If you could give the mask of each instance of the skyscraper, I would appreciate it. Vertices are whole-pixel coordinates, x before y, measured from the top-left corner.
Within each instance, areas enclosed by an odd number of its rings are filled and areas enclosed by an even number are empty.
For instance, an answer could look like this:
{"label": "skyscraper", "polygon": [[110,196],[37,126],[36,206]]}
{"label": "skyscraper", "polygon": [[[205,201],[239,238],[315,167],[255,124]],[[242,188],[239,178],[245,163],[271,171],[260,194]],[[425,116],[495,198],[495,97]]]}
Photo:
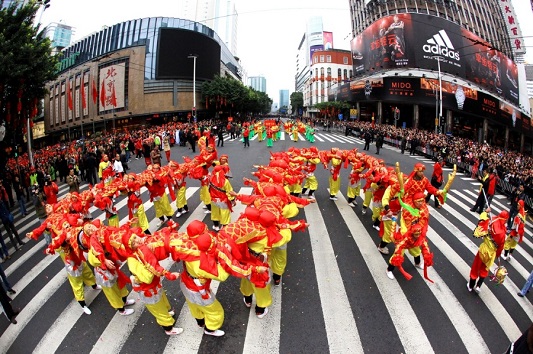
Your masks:
{"label": "skyscraper", "polygon": [[177,9],[177,13],[171,14],[177,17],[194,21],[204,24],[215,31],[234,55],[237,55],[237,34],[238,14],[235,7],[235,2],[232,0],[177,0],[173,8]]}
{"label": "skyscraper", "polygon": [[289,104],[289,90],[283,89],[279,91],[279,105],[280,109],[287,108],[288,108]]}
{"label": "skyscraper", "polygon": [[253,76],[248,78],[248,85],[252,88],[257,91],[266,93],[266,81],[265,77],[261,76]]}

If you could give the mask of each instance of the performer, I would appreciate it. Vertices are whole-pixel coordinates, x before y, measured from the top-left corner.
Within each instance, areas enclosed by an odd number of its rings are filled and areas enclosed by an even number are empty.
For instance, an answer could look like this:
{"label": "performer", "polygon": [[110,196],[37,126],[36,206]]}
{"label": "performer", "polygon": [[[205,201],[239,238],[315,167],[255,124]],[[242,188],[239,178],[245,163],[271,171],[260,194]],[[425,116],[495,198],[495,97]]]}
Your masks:
{"label": "performer", "polygon": [[99,164],[98,176],[102,182],[103,179],[104,181],[104,178],[103,171],[107,169],[110,165],[109,159],[107,154],[104,154],[100,163]]}
{"label": "performer", "polygon": [[490,268],[494,263],[495,259],[500,256],[505,244],[506,228],[506,221],[508,217],[508,211],[503,211],[498,215],[490,218],[488,213],[490,213],[490,208],[487,208],[481,215],[477,226],[473,233],[474,237],[482,237],[483,241],[479,247],[478,251],[475,257],[471,268],[469,282],[467,282],[467,288],[470,293],[473,290],[479,294],[483,283],[488,274]]}
{"label": "performer", "polygon": [[299,141],[298,140],[298,132],[299,132],[297,124],[294,124],[292,127],[292,140],[295,142]]}
{"label": "performer", "polygon": [[[438,189],[441,187],[444,181],[443,178],[443,171],[442,167],[445,166],[446,163],[442,157],[443,156],[439,156],[436,163],[434,164],[433,171],[430,183],[434,187]],[[435,208],[439,208],[438,209],[442,208],[442,207],[439,203],[437,196],[434,196],[435,204]],[[426,203],[429,203],[430,200],[432,195],[428,194],[426,197]]]}
{"label": "performer", "polygon": [[218,231],[223,227],[229,224],[230,220],[233,205],[234,207],[234,197],[229,193],[233,191],[231,184],[225,175],[228,168],[228,165],[219,165],[214,168],[211,176],[209,179],[209,191],[211,198],[211,219],[213,222],[213,230]]}
{"label": "performer", "polygon": [[407,203],[410,203],[410,200],[416,193],[425,191],[430,194],[440,197],[441,193],[437,188],[432,185],[428,179],[424,174],[425,169],[425,165],[421,163],[416,163],[413,170],[405,182],[404,187],[405,194],[403,195],[402,200]]}
{"label": "performer", "polygon": [[170,167],[169,176],[173,184],[173,188],[176,194],[176,203],[177,211],[175,215],[176,217],[180,217],[181,215],[185,214],[189,211],[187,203],[186,194],[186,184],[184,171],[181,171],[180,167],[175,161],[170,161],[169,165]]}
{"label": "performer", "polygon": [[271,147],[273,147],[273,132],[271,128],[272,127],[267,127],[266,130],[267,143],[266,146],[270,148]]}
{"label": "performer", "polygon": [[351,162],[352,167],[349,178],[349,184],[347,188],[347,201],[349,206],[354,207],[358,205],[357,198],[360,194],[361,186],[361,180],[360,176],[364,168],[362,162],[358,160]]}
{"label": "performer", "polygon": [[131,299],[127,299],[129,292],[125,285],[131,281],[119,268],[126,259],[121,257],[112,247],[108,246],[109,242],[107,233],[111,231],[101,225],[99,220],[91,222],[85,224],[83,230],[84,234],[90,237],[90,249],[88,253],[88,261],[94,268],[95,278],[96,282],[102,289],[110,305],[118,311],[120,315],[127,316],[134,313],[134,309],[126,309],[125,306],[130,306],[135,304],[135,300]]}
{"label": "performer", "polygon": [[[162,287],[161,280],[164,270],[162,267],[157,267],[157,261],[155,257],[148,247],[142,243],[142,239],[133,233],[125,233],[122,236],[122,243],[126,251],[130,253],[127,262],[129,269],[132,274],[130,277],[133,289],[137,292],[141,300],[145,305],[148,310],[155,318],[157,322],[165,331],[167,335],[175,335],[183,333],[183,329],[178,327],[174,327],[175,321],[173,317],[174,313],[169,302],[165,291]],[[170,280],[175,280],[179,277],[180,273],[174,273],[166,272],[165,277]]]}
{"label": "performer", "polygon": [[328,168],[329,162],[331,162],[329,182],[330,194],[330,200],[337,200],[336,194],[339,192],[341,183],[340,170],[342,166],[342,152],[338,149],[340,148],[332,147],[329,153],[327,152],[321,156],[321,160],[325,168]]}
{"label": "performer", "polygon": [[166,186],[170,183],[167,174],[163,172],[158,164],[153,164],[151,169],[153,174],[152,185],[148,184],[147,188],[150,194],[150,199],[154,204],[155,211],[155,215],[160,221],[158,224],[157,229],[163,225],[165,216],[167,217],[167,220],[171,220],[173,213],[166,191]]}
{"label": "performer", "polygon": [[382,204],[384,212],[382,214],[381,221],[380,234],[381,240],[378,246],[378,251],[385,255],[389,254],[389,250],[386,246],[390,243],[395,241],[394,237],[397,231],[396,228],[399,222],[401,207],[399,199],[399,193],[400,189],[398,181],[392,181],[385,191],[382,198]]}
{"label": "performer", "polygon": [[502,256],[503,259],[507,261],[511,261],[512,256],[511,255],[514,251],[518,244],[522,242],[525,230],[526,216],[524,202],[523,200],[518,200],[518,212],[513,221],[511,231],[508,235],[504,247],[504,253]]}
{"label": "performer", "polygon": [[[387,269],[387,277],[392,280],[395,278],[393,271],[396,266],[408,281],[413,277],[405,271],[402,266],[404,259],[404,251],[407,250],[414,258],[416,268],[424,269],[424,277],[431,282],[427,275],[427,268],[433,265],[433,253],[430,252],[426,237],[427,228],[419,224],[414,224],[403,236],[403,238],[396,246],[395,252],[389,261],[389,265]],[[424,267],[422,267],[421,260],[421,253],[424,258]]]}
{"label": "performer", "polygon": [[129,220],[132,222],[131,227],[140,227],[145,234],[150,234],[149,223],[145,211],[144,204],[141,198],[140,187],[141,189],[140,183],[136,181],[137,177],[133,174],[129,174],[128,177],[127,187],[128,199],[127,203]]}
{"label": "performer", "polygon": [[319,152],[317,148],[313,146],[314,147],[310,147],[308,151],[302,153],[302,155],[305,159],[306,164],[303,170],[305,175],[305,182],[303,188],[301,192],[303,197],[306,193],[309,189],[308,197],[311,199],[315,199],[314,193],[318,188],[318,181],[315,175],[315,172],[318,164],[320,163]]}
{"label": "performer", "polygon": [[75,298],[82,308],[85,314],[89,315],[92,313],[85,302],[84,293],[84,285],[90,286],[95,290],[101,290],[102,288],[96,284],[95,276],[83,258],[73,248],[72,244],[77,243],[76,238],[76,233],[70,231],[72,225],[76,225],[77,219],[71,217],[72,220],[68,221],[65,219],[63,223],[63,232],[57,237],[53,239],[51,244],[46,249],[47,254],[52,255],[57,251],[64,263],[64,266],[67,273],[67,277],[72,288]]}

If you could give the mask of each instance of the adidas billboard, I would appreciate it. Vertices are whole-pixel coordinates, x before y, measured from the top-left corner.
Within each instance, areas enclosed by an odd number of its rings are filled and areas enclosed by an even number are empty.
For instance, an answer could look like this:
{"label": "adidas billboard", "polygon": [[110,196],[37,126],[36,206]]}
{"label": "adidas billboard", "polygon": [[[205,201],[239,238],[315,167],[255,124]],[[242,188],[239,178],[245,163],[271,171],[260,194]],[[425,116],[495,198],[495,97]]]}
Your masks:
{"label": "adidas billboard", "polygon": [[427,40],[427,43],[423,45],[424,52],[429,53],[460,61],[460,56],[458,51],[456,51],[452,43],[445,30],[440,30],[437,34],[433,35],[433,37]]}

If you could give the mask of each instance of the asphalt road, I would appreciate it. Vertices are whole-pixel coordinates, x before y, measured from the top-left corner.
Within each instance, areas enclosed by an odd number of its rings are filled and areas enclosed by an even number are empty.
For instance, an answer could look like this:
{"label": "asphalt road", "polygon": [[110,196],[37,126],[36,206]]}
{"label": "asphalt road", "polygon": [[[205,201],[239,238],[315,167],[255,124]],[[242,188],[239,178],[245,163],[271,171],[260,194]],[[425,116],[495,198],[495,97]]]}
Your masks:
{"label": "asphalt road", "polygon": [[[379,240],[378,232],[372,228],[371,215],[361,213],[362,200],[355,209],[348,206],[344,196],[338,195],[338,201],[330,201],[327,189],[328,172],[319,166],[316,173],[320,186],[316,194],[317,202],[301,210],[297,218],[306,218],[310,225],[308,231],[295,233],[288,247],[288,265],[280,286],[272,288],[274,302],[266,318],[260,319],[242,303],[238,279],[232,278],[221,284],[216,283],[217,297],[225,308],[224,338],[205,337],[191,316],[176,282],[163,282],[176,313],[177,323],[185,329],[183,334],[168,338],[132,292],[129,297],[137,300],[135,315],[120,317],[109,305],[103,294],[87,287],[85,294],[93,315],[84,315],[73,295],[60,259],[44,255],[44,241],[30,241],[7,262],[2,265],[17,294],[13,298],[13,306],[22,308],[17,325],[10,325],[3,315],[0,321],[0,352],[19,353],[262,353],[487,353],[504,352],[510,341],[517,339],[533,320],[532,294],[522,299],[516,295],[533,268],[531,223],[527,224],[525,240],[515,252],[512,262],[504,262],[510,274],[501,286],[487,280],[479,295],[467,291],[466,284],[471,264],[480,241],[471,237],[478,215],[469,211],[475,201],[479,183],[466,176],[458,174],[444,208],[436,210],[432,206],[428,236],[431,249],[435,254],[435,266],[428,272],[433,284],[425,280],[421,270],[414,267],[412,257],[406,255],[405,268],[414,277],[409,282],[397,272],[395,281],[388,279],[385,272],[389,256],[382,256],[375,247]],[[227,138],[218,151],[229,155],[234,190],[249,194],[249,189],[243,186],[242,177],[250,177],[254,164],[268,164],[270,152],[286,150],[291,146],[306,147],[312,145],[304,141],[294,142],[284,137],[269,150],[265,142],[251,141],[250,148],[244,148],[241,142]],[[199,183],[189,180],[187,186],[189,213],[175,219],[183,227],[196,218],[212,226],[209,215],[204,214],[199,199]],[[389,166],[399,161],[403,172],[409,173],[417,161],[427,165],[426,175],[430,178],[433,162],[419,156],[403,155],[395,148],[385,146],[380,155]],[[341,149],[363,148],[363,141],[337,132],[319,132],[315,144],[321,151],[335,146]],[[22,235],[39,225],[31,207],[30,215],[23,219],[18,211],[14,212],[17,228]],[[194,156],[189,148],[173,146],[172,159],[182,163],[182,156]],[[506,196],[496,195],[492,207],[495,212],[509,208]],[[127,209],[122,196],[116,200],[122,223],[127,219]],[[146,191],[142,195],[149,220],[154,218],[154,212]],[[131,172],[140,172],[145,168],[144,159],[130,162]],[[345,196],[348,172],[343,168],[341,193]],[[60,195],[66,194],[68,187],[61,183]],[[165,262],[166,266],[179,270],[182,266]],[[238,205],[233,217],[237,217],[244,206]],[[103,218],[102,212],[93,209],[93,216]],[[150,229],[154,231],[158,222],[153,220]],[[372,144],[369,154],[376,152]]]}

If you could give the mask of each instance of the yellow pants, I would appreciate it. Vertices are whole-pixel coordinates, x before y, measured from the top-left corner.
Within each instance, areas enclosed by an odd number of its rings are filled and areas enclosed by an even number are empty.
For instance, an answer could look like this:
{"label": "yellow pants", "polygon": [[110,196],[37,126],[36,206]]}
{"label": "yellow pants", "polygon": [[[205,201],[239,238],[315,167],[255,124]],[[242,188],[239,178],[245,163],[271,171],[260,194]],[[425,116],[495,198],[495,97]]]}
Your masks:
{"label": "yellow pants", "polygon": [[373,190],[369,189],[367,189],[364,193],[364,197],[363,206],[368,207],[370,204],[372,198],[373,192]]}
{"label": "yellow pants", "polygon": [[231,213],[229,209],[225,209],[219,208],[216,204],[212,203],[211,206],[211,220],[214,221],[219,221],[221,225],[227,225],[230,223],[231,219]]}
{"label": "yellow pants", "polygon": [[360,191],[360,187],[361,189],[360,183],[359,183],[354,186],[350,185],[347,188],[347,197],[355,199],[357,197],[359,197]]}
{"label": "yellow pants", "polygon": [[134,213],[134,217],[138,219],[137,223],[132,224],[132,227],[139,227],[144,231],[145,231],[149,228],[149,224],[145,211],[144,206],[142,203],[138,208],[136,213]]}
{"label": "yellow pants", "polygon": [[125,285],[122,289],[119,288],[117,283],[116,283],[111,287],[102,287],[102,290],[108,301],[112,307],[116,309],[120,309],[124,307],[124,303],[122,299],[124,297],[128,296],[129,292]]}
{"label": "yellow pants", "polygon": [[306,189],[313,190],[317,190],[318,188],[318,182],[316,176],[310,176],[306,178],[306,179],[303,187]]}
{"label": "yellow pants", "polygon": [[156,218],[160,218],[162,216],[167,216],[171,217],[173,215],[173,211],[170,205],[170,203],[168,197],[166,193],[164,193],[160,199],[156,201],[154,201],[155,214]]}
{"label": "yellow pants", "polygon": [[176,198],[176,203],[175,203],[177,208],[180,209],[187,205],[186,194],[186,187],[182,187],[178,190]]}
{"label": "yellow pants", "polygon": [[201,186],[200,191],[200,200],[206,205],[212,204],[211,203],[211,197],[210,195],[208,186]]}
{"label": "yellow pants", "polygon": [[393,231],[396,231],[392,229],[393,221],[391,220],[383,220],[383,232],[382,241],[386,243],[388,243],[395,242],[392,236]]}
{"label": "yellow pants", "polygon": [[147,304],[145,305],[148,310],[155,318],[157,322],[160,326],[170,326],[174,325],[175,321],[173,317],[168,313],[171,309],[171,307],[165,292],[163,289],[159,290],[163,292],[160,301],[155,304]]}
{"label": "yellow pants", "polygon": [[278,275],[283,275],[287,264],[287,250],[285,246],[284,249],[277,247],[276,247],[272,249],[270,257],[271,266],[272,272]]}
{"label": "yellow pants", "polygon": [[335,195],[339,192],[341,184],[341,179],[339,175],[337,178],[337,180],[333,180],[333,177],[329,176],[330,195]]}
{"label": "yellow pants", "polygon": [[216,300],[211,304],[207,306],[202,306],[192,303],[186,299],[187,304],[193,317],[196,319],[205,319],[205,326],[208,330],[213,331],[219,329],[222,325],[224,321],[224,311],[222,306],[218,300]]}
{"label": "yellow pants", "polygon": [[265,288],[258,288],[253,285],[246,277],[241,279],[240,289],[241,293],[245,296],[250,296],[254,294],[256,295],[256,303],[258,307],[262,307],[264,308],[270,306],[272,303],[272,299],[270,291],[271,287],[271,283],[268,283]]}
{"label": "yellow pants", "polygon": [[76,301],[84,301],[84,285],[91,286],[95,285],[96,283],[94,275],[92,271],[88,266],[87,263],[83,262],[83,266],[82,275],[75,277],[67,274],[68,279],[72,288]]}

